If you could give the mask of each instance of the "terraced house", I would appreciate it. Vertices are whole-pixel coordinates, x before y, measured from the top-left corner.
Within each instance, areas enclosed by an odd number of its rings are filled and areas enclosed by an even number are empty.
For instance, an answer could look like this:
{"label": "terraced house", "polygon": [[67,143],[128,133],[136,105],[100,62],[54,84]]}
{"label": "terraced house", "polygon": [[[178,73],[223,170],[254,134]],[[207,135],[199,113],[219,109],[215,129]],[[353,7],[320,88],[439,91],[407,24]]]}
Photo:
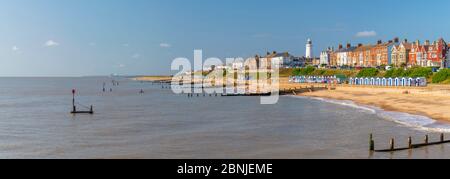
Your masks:
{"label": "terraced house", "polygon": [[373,48],[373,46],[372,45],[368,45],[358,44],[358,46],[352,53],[351,57],[353,66],[357,67],[361,67],[368,66],[371,56],[371,48]]}
{"label": "terraced house", "polygon": [[412,44],[412,47],[410,52],[409,53],[409,57],[408,66],[437,67],[447,67],[447,61],[446,63],[449,48],[446,42],[442,38],[438,40],[431,43],[428,40],[422,45],[419,40]]}
{"label": "terraced house", "polygon": [[395,67],[400,67],[405,66],[408,64],[409,60],[409,55],[411,51],[412,46],[413,45],[406,40],[403,42],[399,44],[401,45],[395,45],[392,47],[391,60],[391,65]]}
{"label": "terraced house", "polygon": [[422,45],[418,40],[414,43],[410,43],[406,40],[400,43],[399,37],[383,43],[380,39],[375,45],[364,45],[359,43],[357,47],[353,47],[349,42],[345,48],[341,44],[336,51],[328,52],[329,65],[336,67],[350,66],[351,67],[379,67],[384,65],[386,66],[391,65],[397,67],[405,66],[410,67],[416,66],[431,67],[448,67],[450,64],[448,61],[448,53],[449,47],[445,41],[442,38],[432,43],[428,41]]}
{"label": "terraced house", "polygon": [[352,47],[350,43],[348,43],[346,47],[347,48],[343,48],[342,44],[341,46],[340,44],[339,47],[335,54],[336,54],[337,65],[340,66],[352,66],[351,63],[350,56],[351,58],[351,52],[356,49],[356,47]]}

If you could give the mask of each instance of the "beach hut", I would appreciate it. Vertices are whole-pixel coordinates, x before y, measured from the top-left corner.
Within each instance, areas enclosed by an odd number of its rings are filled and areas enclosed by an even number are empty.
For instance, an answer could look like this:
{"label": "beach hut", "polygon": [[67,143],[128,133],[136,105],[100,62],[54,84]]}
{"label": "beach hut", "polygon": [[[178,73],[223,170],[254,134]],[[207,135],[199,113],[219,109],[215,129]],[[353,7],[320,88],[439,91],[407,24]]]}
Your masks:
{"label": "beach hut", "polygon": [[418,78],[414,78],[414,86],[418,87],[419,86],[419,82]]}
{"label": "beach hut", "polygon": [[420,77],[422,78],[417,78],[417,80],[419,84],[419,86],[423,87],[427,86],[427,82],[426,78]]}
{"label": "beach hut", "polygon": [[354,81],[352,80],[355,80],[351,77],[350,79],[349,77],[349,83],[350,85],[354,85]]}
{"label": "beach hut", "polygon": [[381,80],[381,84],[379,85],[383,86],[387,86],[387,79],[386,78],[382,78]]}
{"label": "beach hut", "polygon": [[381,86],[381,78],[376,78],[376,84],[377,86]]}
{"label": "beach hut", "polygon": [[416,78],[413,78],[413,82],[412,86],[418,86],[418,82]]}
{"label": "beach hut", "polygon": [[407,85],[408,86],[414,86],[414,81],[416,81],[412,78],[408,78]]}
{"label": "beach hut", "polygon": [[394,79],[394,83],[393,86],[400,86],[400,79],[398,77]]}
{"label": "beach hut", "polygon": [[370,80],[370,84],[368,85],[375,85],[375,78],[372,77]]}

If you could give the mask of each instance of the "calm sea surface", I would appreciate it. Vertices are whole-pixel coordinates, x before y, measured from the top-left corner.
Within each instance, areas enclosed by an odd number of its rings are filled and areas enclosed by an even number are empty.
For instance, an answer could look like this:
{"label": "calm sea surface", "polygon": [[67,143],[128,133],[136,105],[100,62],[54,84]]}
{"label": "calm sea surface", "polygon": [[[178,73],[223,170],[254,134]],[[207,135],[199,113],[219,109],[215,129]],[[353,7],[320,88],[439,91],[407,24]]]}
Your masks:
{"label": "calm sea surface", "polygon": [[[416,142],[422,141],[425,134],[429,132],[433,141],[438,139],[438,134],[414,128],[388,120],[377,112],[369,109],[312,99],[283,96],[277,105],[259,105],[259,97],[209,97],[189,98],[185,96],[173,94],[170,90],[150,83],[141,83],[119,78],[120,86],[111,86],[111,78],[0,78],[0,158],[173,158],[260,158],[264,159],[279,158],[297,159],[306,158],[450,158],[450,145],[442,145],[391,154],[368,154],[368,134],[374,132],[377,148],[387,148],[389,138],[396,137],[398,145],[406,146],[407,136],[413,136]],[[77,101],[84,105],[94,105],[95,115],[71,115],[71,91],[74,87],[78,92]],[[107,82],[107,89],[112,88],[113,92],[101,92],[103,82]],[[144,89],[146,94],[139,94],[140,89]]]}

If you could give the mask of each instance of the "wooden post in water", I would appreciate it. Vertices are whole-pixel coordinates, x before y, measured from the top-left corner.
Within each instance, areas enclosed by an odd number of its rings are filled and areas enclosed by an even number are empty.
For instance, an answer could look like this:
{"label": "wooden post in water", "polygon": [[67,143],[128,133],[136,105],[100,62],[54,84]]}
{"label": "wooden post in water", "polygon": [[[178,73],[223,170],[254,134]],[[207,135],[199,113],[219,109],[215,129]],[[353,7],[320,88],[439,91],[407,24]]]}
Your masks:
{"label": "wooden post in water", "polygon": [[74,89],[72,90],[73,98],[72,102],[73,108],[73,112],[76,112],[75,100],[75,96],[76,90]]}
{"label": "wooden post in water", "polygon": [[429,142],[429,137],[430,136],[426,135],[424,140],[425,144],[428,144]]}
{"label": "wooden post in water", "polygon": [[370,148],[369,146],[369,151],[374,151],[375,150],[375,146],[373,138],[373,134],[370,134],[369,139],[369,144]]}
{"label": "wooden post in water", "polygon": [[444,133],[441,133],[440,137],[440,141],[443,142],[445,141],[445,138]]}
{"label": "wooden post in water", "polygon": [[393,151],[395,150],[395,140],[392,138],[390,142],[390,150]]}
{"label": "wooden post in water", "polygon": [[412,137],[409,137],[408,140],[408,148],[411,149],[412,149]]}

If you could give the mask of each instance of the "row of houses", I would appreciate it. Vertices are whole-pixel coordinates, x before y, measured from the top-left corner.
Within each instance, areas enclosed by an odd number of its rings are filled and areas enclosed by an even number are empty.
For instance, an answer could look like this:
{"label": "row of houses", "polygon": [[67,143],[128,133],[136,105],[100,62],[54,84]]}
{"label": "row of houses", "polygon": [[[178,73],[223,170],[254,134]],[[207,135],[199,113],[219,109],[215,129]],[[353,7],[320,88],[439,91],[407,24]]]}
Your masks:
{"label": "row of houses", "polygon": [[387,42],[383,42],[380,40],[374,45],[368,45],[358,44],[357,46],[353,46],[349,43],[345,46],[339,44],[338,49],[329,48],[321,53],[320,58],[320,64],[335,67],[349,66],[350,67],[378,67],[384,65],[390,65],[398,67],[405,66],[412,67],[412,66],[435,67],[449,67],[449,61],[450,63],[448,52],[450,48],[442,38],[432,43],[429,40],[422,44],[418,41],[410,43],[406,40],[400,43],[399,38],[396,38]]}
{"label": "row of houses", "polygon": [[[279,53],[279,52],[274,51],[272,52],[267,52],[267,54],[263,56],[261,55],[256,55],[252,57],[245,59],[239,58],[228,64],[219,65],[213,67],[216,69],[223,69],[232,70],[236,69],[240,70],[245,68],[254,69],[252,70],[259,69],[268,69],[268,70],[276,68],[286,68],[303,67],[309,65],[319,64],[319,60],[320,59],[316,58],[296,57],[287,52],[283,52]],[[205,71],[213,69],[209,66],[204,68]]]}

